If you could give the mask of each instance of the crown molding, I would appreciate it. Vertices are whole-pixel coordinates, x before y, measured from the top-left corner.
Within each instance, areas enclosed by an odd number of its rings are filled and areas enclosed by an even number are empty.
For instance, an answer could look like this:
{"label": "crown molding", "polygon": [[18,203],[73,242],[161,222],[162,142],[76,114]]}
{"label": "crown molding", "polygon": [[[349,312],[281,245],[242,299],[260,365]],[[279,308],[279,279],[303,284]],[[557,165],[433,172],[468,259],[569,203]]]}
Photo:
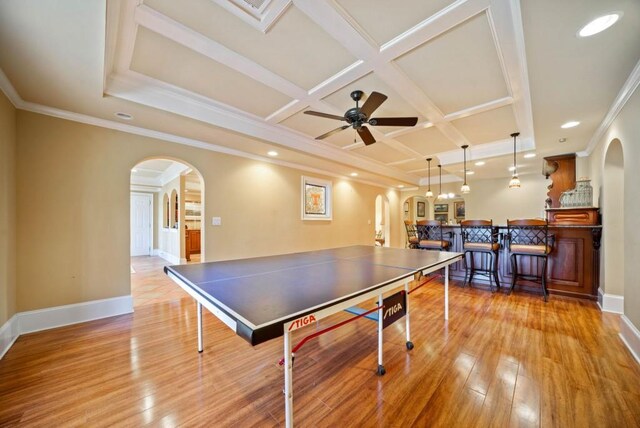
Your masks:
{"label": "crown molding", "polygon": [[640,61],[638,61],[613,102],[603,120],[591,138],[585,150],[577,153],[579,157],[589,156],[593,151],[623,108],[640,84]]}

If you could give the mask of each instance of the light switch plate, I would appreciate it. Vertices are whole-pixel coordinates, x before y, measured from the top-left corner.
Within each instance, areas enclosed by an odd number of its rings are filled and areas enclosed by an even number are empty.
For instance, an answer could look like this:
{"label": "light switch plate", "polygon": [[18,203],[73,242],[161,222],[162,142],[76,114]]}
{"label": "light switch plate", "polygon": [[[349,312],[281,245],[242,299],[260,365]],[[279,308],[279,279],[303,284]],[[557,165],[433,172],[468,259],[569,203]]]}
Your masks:
{"label": "light switch plate", "polygon": [[221,224],[221,217],[212,217],[212,225],[215,226],[220,226]]}

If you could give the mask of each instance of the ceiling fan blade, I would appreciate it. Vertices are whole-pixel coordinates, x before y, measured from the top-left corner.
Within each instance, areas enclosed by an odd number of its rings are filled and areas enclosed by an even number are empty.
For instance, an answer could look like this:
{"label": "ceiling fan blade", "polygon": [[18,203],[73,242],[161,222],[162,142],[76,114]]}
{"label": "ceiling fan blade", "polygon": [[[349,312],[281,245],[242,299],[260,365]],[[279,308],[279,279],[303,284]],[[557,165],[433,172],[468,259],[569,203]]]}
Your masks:
{"label": "ceiling fan blade", "polygon": [[370,119],[368,123],[373,126],[416,126],[418,119],[417,117],[390,117],[388,118],[374,118]]}
{"label": "ceiling fan blade", "polygon": [[318,137],[316,137],[316,140],[321,140],[326,138],[343,130],[351,126],[352,125],[346,125],[341,127],[340,127],[326,133]]}
{"label": "ceiling fan blade", "polygon": [[367,127],[363,126],[362,127],[357,129],[358,133],[365,145],[370,145],[376,142],[375,138],[373,136]]}
{"label": "ceiling fan blade", "polygon": [[367,98],[367,99],[360,109],[361,113],[363,113],[368,117],[387,99],[386,95],[376,92],[372,92]]}
{"label": "ceiling fan blade", "polygon": [[344,117],[325,113],[312,111],[304,111],[304,114],[306,114],[321,117],[343,121],[347,120]]}

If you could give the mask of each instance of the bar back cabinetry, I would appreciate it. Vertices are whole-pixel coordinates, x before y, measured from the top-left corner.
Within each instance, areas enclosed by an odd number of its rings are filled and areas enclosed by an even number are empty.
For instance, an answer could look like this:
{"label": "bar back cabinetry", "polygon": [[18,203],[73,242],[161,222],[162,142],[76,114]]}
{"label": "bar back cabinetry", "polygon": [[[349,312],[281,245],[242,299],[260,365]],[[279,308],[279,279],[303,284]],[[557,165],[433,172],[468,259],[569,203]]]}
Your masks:
{"label": "bar back cabinetry", "polygon": [[[554,248],[548,259],[547,284],[549,293],[597,300],[597,292],[599,284],[599,257],[601,226],[549,226],[549,233],[554,237]],[[497,225],[496,229],[501,247],[499,254],[499,271],[500,281],[503,286],[510,284],[512,272],[509,257],[507,227]],[[519,269],[523,274],[540,275],[542,268],[542,263],[536,257],[522,257],[519,261]],[[452,251],[462,252],[462,239],[459,226],[448,226],[444,232],[450,232],[452,247]],[[463,280],[465,273],[463,262],[458,262],[450,267],[450,277],[455,279]],[[519,280],[518,283],[522,289],[540,292],[540,284]],[[481,254],[476,254],[475,264],[487,268],[488,258],[484,259]],[[474,284],[490,285],[487,279],[474,277]]]}

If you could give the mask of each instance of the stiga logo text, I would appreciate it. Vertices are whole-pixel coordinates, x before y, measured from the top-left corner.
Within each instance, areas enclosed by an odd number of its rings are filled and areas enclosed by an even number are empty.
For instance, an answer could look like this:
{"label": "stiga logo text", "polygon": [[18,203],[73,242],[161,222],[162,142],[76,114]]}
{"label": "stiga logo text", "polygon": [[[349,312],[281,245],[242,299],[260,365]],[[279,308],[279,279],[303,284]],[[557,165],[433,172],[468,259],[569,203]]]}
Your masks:
{"label": "stiga logo text", "polygon": [[302,318],[296,320],[290,325],[289,330],[290,331],[306,326],[316,321],[316,319],[314,315],[309,315]]}

